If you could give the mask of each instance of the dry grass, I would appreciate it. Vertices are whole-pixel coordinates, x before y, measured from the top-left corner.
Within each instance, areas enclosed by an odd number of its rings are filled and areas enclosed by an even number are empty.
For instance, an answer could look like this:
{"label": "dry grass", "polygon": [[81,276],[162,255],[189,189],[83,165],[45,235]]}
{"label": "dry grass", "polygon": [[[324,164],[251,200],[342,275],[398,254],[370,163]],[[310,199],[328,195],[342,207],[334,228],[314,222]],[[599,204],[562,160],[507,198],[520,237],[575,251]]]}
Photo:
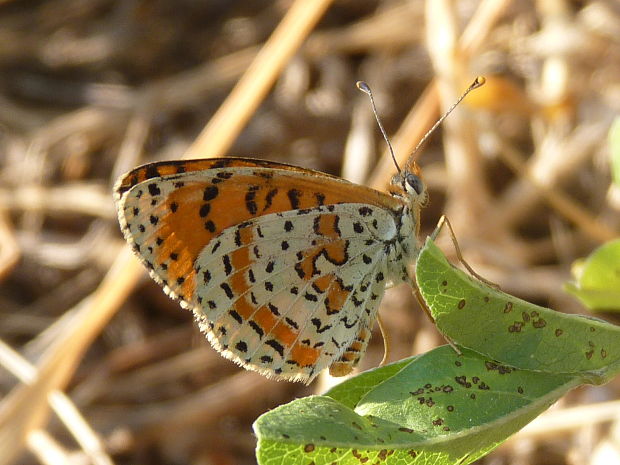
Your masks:
{"label": "dry grass", "polygon": [[[146,279],[119,235],[110,188],[116,176],[142,162],[187,156],[249,155],[338,173],[343,166],[348,177],[382,189],[394,170],[384,151],[366,99],[353,86],[359,78],[371,84],[397,153],[404,159],[437,117],[478,74],[489,79],[446,122],[418,159],[431,190],[431,205],[424,213],[422,231],[429,232],[443,211],[450,216],[465,256],[476,270],[512,294],[571,313],[584,310],[561,291],[572,261],[619,233],[619,206],[610,187],[606,133],[620,106],[620,9],[615,1],[540,0],[536,2],[415,0],[202,2],[76,0],[0,1],[0,367],[0,463],[254,463],[250,423],[262,412],[296,397],[320,391],[330,380],[308,387],[270,381],[242,370],[217,355],[200,336],[189,316]],[[601,388],[580,388],[481,463],[576,464],[620,463],[618,382]],[[382,308],[383,321],[392,339],[392,360],[425,350],[443,342],[416,306],[406,286],[386,294]],[[382,344],[376,336],[362,365],[366,369],[381,360]]]}

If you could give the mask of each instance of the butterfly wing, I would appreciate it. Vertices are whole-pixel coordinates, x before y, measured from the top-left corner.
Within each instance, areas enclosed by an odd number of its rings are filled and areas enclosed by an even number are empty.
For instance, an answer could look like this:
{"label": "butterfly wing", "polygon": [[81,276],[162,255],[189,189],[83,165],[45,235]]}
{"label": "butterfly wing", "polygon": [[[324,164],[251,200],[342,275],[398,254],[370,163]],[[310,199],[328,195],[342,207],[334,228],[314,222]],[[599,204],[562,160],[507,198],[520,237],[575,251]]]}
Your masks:
{"label": "butterfly wing", "polygon": [[153,164],[138,168],[120,179],[116,187],[119,218],[124,235],[156,281],[185,307],[191,307],[213,346],[226,356],[246,367],[272,377],[308,381],[322,369],[334,363],[334,373],[343,374],[355,364],[364,350],[384,288],[385,262],[382,258],[384,241],[393,237],[396,230],[393,211],[400,206],[393,197],[328,175],[285,165],[253,160],[229,158]]}

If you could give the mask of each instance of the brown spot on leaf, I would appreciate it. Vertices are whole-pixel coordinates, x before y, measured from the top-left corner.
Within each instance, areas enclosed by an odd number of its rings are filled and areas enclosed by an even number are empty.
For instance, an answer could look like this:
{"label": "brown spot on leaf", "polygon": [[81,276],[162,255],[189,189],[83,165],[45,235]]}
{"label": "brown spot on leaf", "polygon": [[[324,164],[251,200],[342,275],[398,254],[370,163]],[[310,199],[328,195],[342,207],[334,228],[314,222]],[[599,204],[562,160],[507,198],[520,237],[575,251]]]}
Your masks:
{"label": "brown spot on leaf", "polygon": [[510,313],[512,310],[513,304],[511,302],[507,302],[505,305],[503,312],[506,313]]}
{"label": "brown spot on leaf", "polygon": [[516,333],[521,332],[522,326],[523,328],[523,323],[521,322],[514,322],[514,324],[508,327],[508,331],[511,333]]}
{"label": "brown spot on leaf", "polygon": [[558,329],[555,330],[555,336],[558,337],[562,335],[563,334],[563,330],[558,328]]}
{"label": "brown spot on leaf", "polygon": [[464,308],[466,304],[466,300],[465,299],[461,299],[458,303],[457,307],[460,309]]}
{"label": "brown spot on leaf", "polygon": [[315,445],[311,443],[304,445],[304,452],[309,453],[314,451],[315,449]]}

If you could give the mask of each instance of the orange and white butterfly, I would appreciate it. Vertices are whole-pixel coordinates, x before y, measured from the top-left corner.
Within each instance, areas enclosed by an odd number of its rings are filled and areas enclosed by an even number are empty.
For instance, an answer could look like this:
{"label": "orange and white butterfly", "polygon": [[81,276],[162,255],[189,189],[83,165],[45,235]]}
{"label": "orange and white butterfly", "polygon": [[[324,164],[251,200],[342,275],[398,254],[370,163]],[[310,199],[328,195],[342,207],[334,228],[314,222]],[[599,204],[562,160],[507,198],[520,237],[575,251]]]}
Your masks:
{"label": "orange and white butterfly", "polygon": [[427,202],[427,192],[415,162],[393,178],[388,194],[319,172],[279,163],[243,158],[220,158],[152,163],[135,169],[120,178],[114,188],[121,228],[132,249],[167,294],[191,310],[213,347],[226,357],[245,367],[272,378],[309,382],[327,366],[335,376],[349,374],[365,352],[387,283],[409,282],[407,267],[417,258],[420,208]]}

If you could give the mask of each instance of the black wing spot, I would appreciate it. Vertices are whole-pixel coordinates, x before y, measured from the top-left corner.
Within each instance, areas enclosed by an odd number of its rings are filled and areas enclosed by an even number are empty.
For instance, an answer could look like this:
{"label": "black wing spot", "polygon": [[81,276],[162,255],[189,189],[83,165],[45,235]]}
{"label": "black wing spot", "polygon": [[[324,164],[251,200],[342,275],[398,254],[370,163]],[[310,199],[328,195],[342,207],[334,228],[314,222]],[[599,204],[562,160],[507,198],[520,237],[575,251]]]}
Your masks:
{"label": "black wing spot", "polygon": [[211,208],[209,203],[205,203],[200,207],[199,212],[200,217],[204,218],[208,216],[210,212],[210,208]]}
{"label": "black wing spot", "polygon": [[247,322],[254,331],[255,331],[259,338],[262,338],[265,334],[265,333],[261,327],[253,320],[251,320]]}
{"label": "black wing spot", "polygon": [[216,231],[216,227],[214,222],[211,219],[204,223],[204,225],[205,229],[212,233],[213,233]]}
{"label": "black wing spot", "polygon": [[268,306],[269,310],[276,316],[280,316],[279,309],[279,308],[270,302],[269,301]]}
{"label": "black wing spot", "polygon": [[330,329],[332,325],[329,325],[321,326],[322,322],[319,318],[312,318],[311,322],[316,328],[316,332],[320,334]]}
{"label": "black wing spot", "polygon": [[152,196],[157,196],[161,194],[161,190],[159,188],[156,183],[150,183],[148,186],[149,194]]}
{"label": "black wing spot", "polygon": [[360,207],[358,211],[360,215],[365,217],[371,215],[373,212],[374,211],[370,208],[366,206],[362,206],[364,207]]}
{"label": "black wing spot", "polygon": [[289,220],[287,220],[284,225],[284,230],[287,232],[293,231],[294,227],[293,223]]}
{"label": "black wing spot", "polygon": [[157,164],[153,163],[148,165],[145,170],[145,175],[146,179],[151,179],[155,177],[159,177],[160,175]]}
{"label": "black wing spot", "polygon": [[229,310],[228,314],[229,313],[239,324],[242,324],[243,323],[243,319],[239,313],[234,310]]}
{"label": "black wing spot", "polygon": [[317,296],[308,292],[307,291],[304,295],[304,298],[309,301],[315,302],[319,301],[318,300]]}
{"label": "black wing spot", "polygon": [[223,289],[229,299],[232,299],[234,296],[234,294],[228,283],[224,282],[225,283],[220,284],[221,289]]}
{"label": "black wing spot", "polygon": [[248,347],[247,346],[246,342],[242,341],[239,341],[235,346],[235,348],[239,351],[244,353],[247,352]]}
{"label": "black wing spot", "polygon": [[228,277],[232,271],[232,267],[231,263],[230,258],[228,255],[224,255],[222,258],[222,259],[224,266],[225,273]]}
{"label": "black wing spot", "polygon": [[256,258],[259,259],[261,258],[261,255],[259,249],[257,245],[256,244],[253,248],[253,252]]}
{"label": "black wing spot", "polygon": [[363,226],[359,222],[355,222],[353,226],[354,231],[359,234],[363,232],[364,230]]}
{"label": "black wing spot", "polygon": [[300,204],[299,197],[301,196],[302,192],[296,189],[290,189],[287,193],[291,206],[292,209],[296,210],[298,209]]}
{"label": "black wing spot", "polygon": [[293,320],[287,317],[285,317],[285,320],[288,325],[295,329],[299,329],[299,327],[297,323]]}
{"label": "black wing spot", "polygon": [[255,215],[258,209],[257,202],[256,204],[255,197],[256,199],[257,186],[251,186],[245,196],[245,202],[246,208],[251,215]]}
{"label": "black wing spot", "polygon": [[273,199],[278,192],[278,188],[274,188],[269,191],[268,192],[265,198],[265,206],[263,207],[263,211],[267,210],[271,207]]}
{"label": "black wing spot", "polygon": [[179,206],[177,202],[172,202],[170,205],[170,209],[172,213],[174,213],[178,210],[178,206]]}
{"label": "black wing spot", "polygon": [[298,275],[300,279],[304,279],[306,274],[301,263],[296,263],[294,268]]}
{"label": "black wing spot", "polygon": [[272,347],[282,358],[284,354],[284,348],[279,342],[274,339],[271,339],[267,341],[266,340],[265,345]]}
{"label": "black wing spot", "polygon": [[210,186],[204,189],[203,198],[204,201],[208,201],[212,200],[218,196],[219,192],[218,187],[216,186]]}

